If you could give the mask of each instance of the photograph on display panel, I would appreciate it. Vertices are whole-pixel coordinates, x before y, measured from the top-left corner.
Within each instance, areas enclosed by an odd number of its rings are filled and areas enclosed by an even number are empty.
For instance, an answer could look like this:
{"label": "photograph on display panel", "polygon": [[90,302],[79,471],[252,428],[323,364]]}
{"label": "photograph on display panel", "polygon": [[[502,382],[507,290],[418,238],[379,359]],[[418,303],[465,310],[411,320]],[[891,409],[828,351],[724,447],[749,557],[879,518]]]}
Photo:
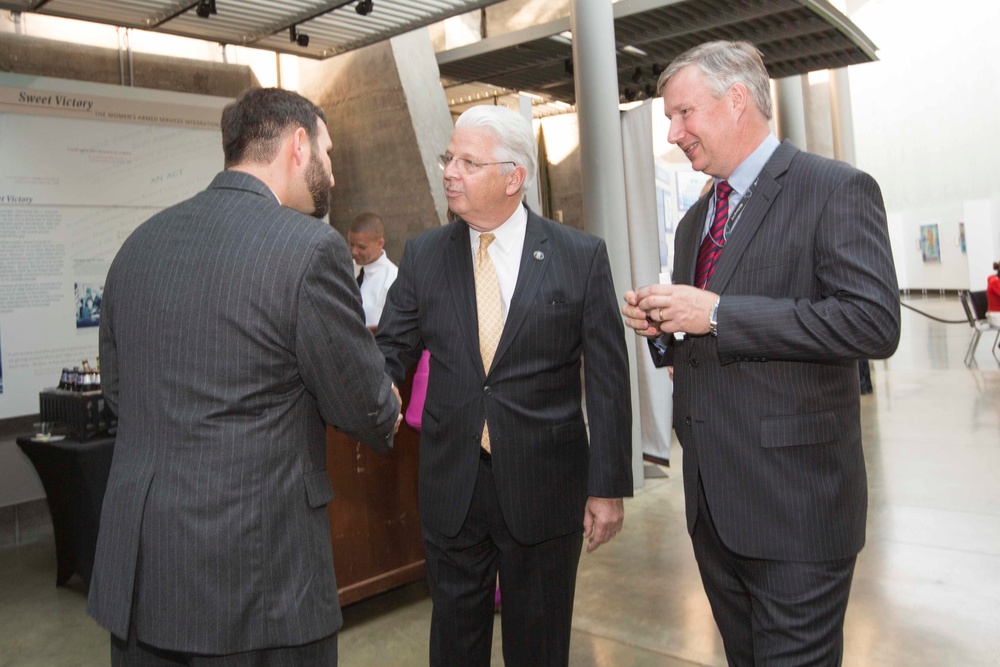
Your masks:
{"label": "photograph on display panel", "polygon": [[100,322],[100,313],[103,285],[80,283],[74,283],[76,311],[76,327],[79,329],[83,328],[98,327]]}

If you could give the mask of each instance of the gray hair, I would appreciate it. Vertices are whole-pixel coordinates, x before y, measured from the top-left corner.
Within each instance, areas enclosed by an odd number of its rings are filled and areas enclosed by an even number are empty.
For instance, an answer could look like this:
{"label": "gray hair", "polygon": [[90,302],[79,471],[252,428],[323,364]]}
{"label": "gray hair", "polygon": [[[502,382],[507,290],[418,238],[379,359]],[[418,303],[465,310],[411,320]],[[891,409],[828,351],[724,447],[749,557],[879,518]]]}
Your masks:
{"label": "gray hair", "polygon": [[746,86],[757,109],[769,120],[772,115],[772,105],[770,91],[770,80],[762,59],[762,54],[752,43],[745,41],[715,41],[704,43],[689,50],[676,57],[661,75],[657,84],[657,94],[661,95],[669,79],[687,65],[697,65],[703,71],[715,97],[720,98],[736,83],[741,83]]}
{"label": "gray hair", "polygon": [[[537,149],[532,123],[520,114],[504,106],[480,105],[466,110],[456,121],[455,129],[476,129],[487,130],[495,136],[498,142],[493,158],[498,162],[511,162],[525,169],[526,174],[520,190],[522,194],[528,191],[534,180],[537,172]],[[506,174],[514,169],[508,165],[500,165],[506,168]]]}

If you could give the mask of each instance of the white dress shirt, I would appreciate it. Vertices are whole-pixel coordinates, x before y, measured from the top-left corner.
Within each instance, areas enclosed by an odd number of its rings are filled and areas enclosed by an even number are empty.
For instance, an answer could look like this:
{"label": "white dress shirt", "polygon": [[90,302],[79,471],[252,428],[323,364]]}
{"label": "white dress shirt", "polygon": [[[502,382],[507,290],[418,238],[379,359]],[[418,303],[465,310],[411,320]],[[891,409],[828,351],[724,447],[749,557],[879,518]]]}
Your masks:
{"label": "white dress shirt", "polygon": [[[385,302],[388,289],[396,279],[398,272],[397,266],[388,259],[384,249],[378,259],[371,263],[364,265],[364,278],[360,287],[362,302],[365,313],[366,325],[370,327],[377,326],[379,322]],[[355,277],[360,271],[361,267],[355,263]]]}
{"label": "white dress shirt", "polygon": [[[503,321],[506,322],[512,297],[516,286],[526,231],[527,209],[523,206],[519,205],[513,214],[502,224],[491,232],[496,237],[487,250],[494,264],[498,280],[502,302]],[[478,253],[480,233],[470,227],[470,240],[474,264]]]}

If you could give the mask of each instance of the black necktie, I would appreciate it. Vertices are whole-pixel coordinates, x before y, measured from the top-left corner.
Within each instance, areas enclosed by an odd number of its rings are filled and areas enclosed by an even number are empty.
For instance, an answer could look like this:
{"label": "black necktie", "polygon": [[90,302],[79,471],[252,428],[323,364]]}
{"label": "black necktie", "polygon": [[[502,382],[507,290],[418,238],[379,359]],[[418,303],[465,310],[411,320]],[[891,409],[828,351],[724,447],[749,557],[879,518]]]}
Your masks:
{"label": "black necktie", "polygon": [[364,278],[364,270],[363,266],[362,266],[357,277],[357,283],[359,287],[362,285]]}

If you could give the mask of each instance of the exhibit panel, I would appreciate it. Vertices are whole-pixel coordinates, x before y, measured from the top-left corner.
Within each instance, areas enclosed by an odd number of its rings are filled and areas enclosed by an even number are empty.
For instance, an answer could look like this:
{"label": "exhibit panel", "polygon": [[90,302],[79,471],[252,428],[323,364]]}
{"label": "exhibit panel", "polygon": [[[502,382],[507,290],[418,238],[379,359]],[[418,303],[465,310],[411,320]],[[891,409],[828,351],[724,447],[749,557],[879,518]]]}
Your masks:
{"label": "exhibit panel", "polygon": [[193,95],[11,74],[0,74],[0,255],[5,259],[0,265],[0,420],[38,412],[38,392],[59,382],[62,367],[80,365],[84,358],[96,363],[101,296],[109,265],[123,242],[136,227],[157,212],[199,192],[223,166],[219,119],[227,98]]}

